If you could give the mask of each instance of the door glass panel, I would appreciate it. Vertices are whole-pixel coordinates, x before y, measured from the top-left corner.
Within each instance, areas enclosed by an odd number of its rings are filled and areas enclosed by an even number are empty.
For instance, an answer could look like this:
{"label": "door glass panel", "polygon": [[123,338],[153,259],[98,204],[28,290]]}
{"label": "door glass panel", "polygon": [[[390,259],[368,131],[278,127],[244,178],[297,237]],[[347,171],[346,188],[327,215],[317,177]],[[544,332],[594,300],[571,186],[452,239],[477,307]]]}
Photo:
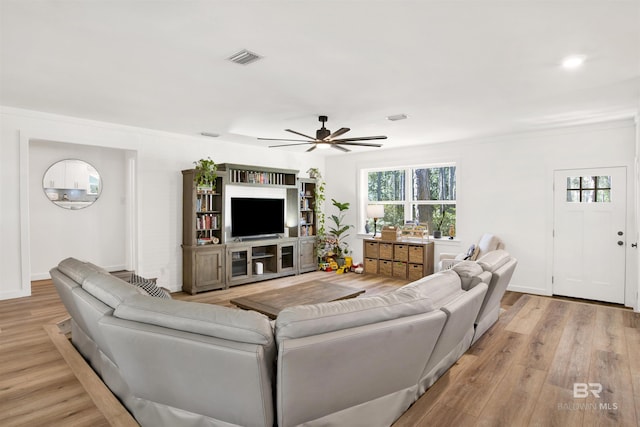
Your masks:
{"label": "door glass panel", "polygon": [[582,188],[585,189],[591,189],[595,188],[595,181],[594,177],[589,176],[587,177],[582,177]]}
{"label": "door glass panel", "polygon": [[611,177],[609,176],[598,176],[597,179],[597,184],[599,188],[611,188]]}
{"label": "door glass panel", "polygon": [[582,202],[585,203],[590,203],[594,202],[595,191],[593,190],[583,190],[582,193]]}
{"label": "door glass panel", "polygon": [[580,202],[580,190],[567,190],[567,202]]}
{"label": "door glass panel", "polygon": [[603,202],[610,203],[611,201],[610,193],[611,189],[605,189],[603,190],[597,190],[597,201],[599,202]]}
{"label": "door glass panel", "polygon": [[611,202],[611,176],[585,176],[583,177],[567,177],[567,202],[584,203],[607,203]]}
{"label": "door glass panel", "polygon": [[567,177],[567,189],[580,189],[580,177]]}

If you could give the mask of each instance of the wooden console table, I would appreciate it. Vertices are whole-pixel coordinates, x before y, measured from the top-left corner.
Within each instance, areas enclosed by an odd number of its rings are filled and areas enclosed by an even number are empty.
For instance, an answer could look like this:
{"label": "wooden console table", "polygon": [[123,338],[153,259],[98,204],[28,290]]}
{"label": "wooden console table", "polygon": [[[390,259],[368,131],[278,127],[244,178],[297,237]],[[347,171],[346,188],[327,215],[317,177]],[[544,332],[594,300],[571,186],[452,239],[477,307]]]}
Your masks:
{"label": "wooden console table", "polygon": [[434,245],[433,241],[423,242],[419,242],[408,240],[397,240],[397,241],[377,239],[365,239],[363,243],[364,263],[365,273],[370,273],[410,280],[413,281],[434,273]]}

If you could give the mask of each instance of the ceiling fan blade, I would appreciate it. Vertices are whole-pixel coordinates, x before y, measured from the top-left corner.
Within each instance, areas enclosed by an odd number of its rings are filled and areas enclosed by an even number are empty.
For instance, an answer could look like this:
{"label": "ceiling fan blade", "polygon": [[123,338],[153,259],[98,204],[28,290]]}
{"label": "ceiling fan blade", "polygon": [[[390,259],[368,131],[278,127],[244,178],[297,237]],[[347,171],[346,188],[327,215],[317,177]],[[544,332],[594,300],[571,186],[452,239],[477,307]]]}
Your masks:
{"label": "ceiling fan blade", "polygon": [[292,139],[274,138],[257,138],[258,140],[275,141],[283,141],[302,142],[306,142],[308,141],[296,139]]}
{"label": "ceiling fan blade", "polygon": [[307,150],[306,151],[306,152],[310,152],[316,149],[317,148],[317,144],[315,144]]}
{"label": "ceiling fan blade", "polygon": [[335,144],[331,143],[331,147],[342,151],[345,152],[349,152],[352,151],[348,149]]}
{"label": "ceiling fan blade", "polygon": [[351,130],[349,129],[351,128],[341,128],[330,135],[326,138],[323,140],[332,140],[332,139],[344,134],[345,133]]}
{"label": "ceiling fan blade", "polygon": [[379,147],[382,147],[382,144],[372,143],[349,142],[340,142],[334,141],[333,143],[342,145],[357,146]]}
{"label": "ceiling fan blade", "polygon": [[312,137],[301,133],[290,129],[285,129],[285,131],[296,134],[297,135],[302,136],[304,137],[315,141],[317,139],[314,137]]}
{"label": "ceiling fan blade", "polygon": [[371,136],[367,137],[358,137],[341,139],[333,140],[333,142],[339,142],[337,143],[344,142],[360,141],[365,140],[372,140],[387,139],[387,137],[385,136]]}
{"label": "ceiling fan blade", "polygon": [[313,142],[301,142],[303,143],[288,144],[270,145],[269,148],[280,147],[292,146],[303,145],[316,144]]}

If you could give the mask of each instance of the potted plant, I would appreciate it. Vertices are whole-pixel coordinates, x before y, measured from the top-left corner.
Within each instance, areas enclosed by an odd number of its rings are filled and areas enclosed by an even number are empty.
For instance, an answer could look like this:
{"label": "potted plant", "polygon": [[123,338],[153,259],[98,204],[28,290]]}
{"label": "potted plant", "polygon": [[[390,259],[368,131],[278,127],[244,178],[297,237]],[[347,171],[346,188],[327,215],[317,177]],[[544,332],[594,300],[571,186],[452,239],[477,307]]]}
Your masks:
{"label": "potted plant", "polygon": [[344,221],[345,212],[349,209],[350,203],[346,202],[342,203],[332,199],[332,203],[338,210],[338,214],[331,215],[330,218],[333,221],[334,225],[329,228],[326,240],[328,248],[327,256],[335,257],[340,266],[344,265],[344,256],[349,253],[348,243],[343,240],[350,235],[346,233],[353,227],[353,225],[345,224]]}
{"label": "potted plant", "polygon": [[195,169],[195,174],[194,179],[199,190],[206,190],[215,191],[216,186],[217,170],[217,166],[213,160],[208,157],[205,159],[201,159],[195,162],[194,161]]}
{"label": "potted plant", "polygon": [[437,239],[441,238],[442,236],[442,226],[445,220],[446,216],[444,209],[445,208],[441,206],[439,210],[439,214],[438,216],[434,215],[433,221],[434,225],[433,237]]}

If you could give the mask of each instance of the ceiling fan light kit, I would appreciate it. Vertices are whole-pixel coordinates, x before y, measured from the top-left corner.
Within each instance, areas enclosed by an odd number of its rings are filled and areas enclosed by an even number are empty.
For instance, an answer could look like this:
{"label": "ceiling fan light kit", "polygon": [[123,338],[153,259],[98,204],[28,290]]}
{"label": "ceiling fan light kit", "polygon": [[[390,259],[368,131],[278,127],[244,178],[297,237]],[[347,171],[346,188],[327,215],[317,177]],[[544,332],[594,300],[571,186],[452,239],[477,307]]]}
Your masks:
{"label": "ceiling fan light kit", "polygon": [[376,143],[365,143],[360,141],[378,140],[388,138],[385,136],[374,136],[346,138],[337,138],[350,131],[350,128],[341,128],[333,133],[324,126],[328,120],[328,116],[320,115],[319,120],[322,124],[321,128],[316,131],[315,137],[310,136],[290,129],[284,129],[286,131],[308,139],[307,140],[274,138],[257,138],[261,140],[295,142],[291,144],[270,145],[269,148],[300,145],[313,145],[305,151],[309,152],[318,148],[326,148],[330,147],[345,152],[351,151],[343,146],[356,146],[379,147],[383,145]]}

